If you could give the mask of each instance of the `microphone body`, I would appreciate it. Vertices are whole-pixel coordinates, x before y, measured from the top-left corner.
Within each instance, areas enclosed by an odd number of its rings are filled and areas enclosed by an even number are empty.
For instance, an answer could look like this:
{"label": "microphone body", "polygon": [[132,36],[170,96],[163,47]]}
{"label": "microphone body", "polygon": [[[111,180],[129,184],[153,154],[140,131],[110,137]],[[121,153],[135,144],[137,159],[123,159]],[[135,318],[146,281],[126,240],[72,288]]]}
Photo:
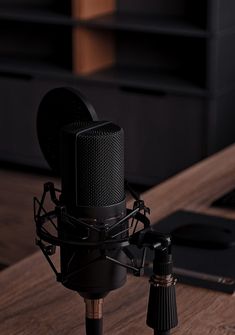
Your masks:
{"label": "microphone body", "polygon": [[[65,287],[76,291],[86,299],[101,299],[110,291],[120,287],[125,283],[127,270],[116,263],[109,261],[106,256],[110,257],[122,263],[126,261],[126,257],[121,248],[112,242],[108,245],[101,242],[108,238],[107,228],[116,223],[126,215],[126,205],[124,185],[124,134],[121,128],[110,122],[83,122],[66,125],[61,132],[61,173],[62,191],[60,200],[63,205],[62,212],[58,216],[58,237],[67,240],[72,239],[79,242],[85,242],[91,246],[61,246],[60,250],[61,256],[61,270],[62,282]],[[128,223],[124,222],[113,229],[110,238],[117,235],[117,239],[128,237],[127,228]],[[86,226],[77,223],[77,219],[81,220]],[[99,226],[99,230],[91,229],[94,225]]]}

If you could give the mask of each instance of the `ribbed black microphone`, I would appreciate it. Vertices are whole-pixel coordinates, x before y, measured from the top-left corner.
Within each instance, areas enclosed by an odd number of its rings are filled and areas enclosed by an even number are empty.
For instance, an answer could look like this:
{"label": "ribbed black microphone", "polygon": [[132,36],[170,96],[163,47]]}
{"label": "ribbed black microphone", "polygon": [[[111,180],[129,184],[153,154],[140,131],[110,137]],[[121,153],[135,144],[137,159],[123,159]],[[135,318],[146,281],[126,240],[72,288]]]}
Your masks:
{"label": "ribbed black microphone", "polygon": [[[82,243],[78,247],[65,245],[60,247],[61,257],[61,273],[63,286],[76,291],[85,299],[86,307],[86,322],[87,334],[102,334],[102,300],[108,292],[122,286],[126,280],[126,269],[115,263],[110,261],[109,257],[120,262],[125,262],[125,255],[119,245],[114,243],[101,243],[108,240],[107,232],[109,227],[117,222],[126,215],[126,205],[124,183],[124,132],[120,127],[110,122],[80,122],[69,124],[62,129],[60,141],[61,173],[62,191],[60,201],[64,206],[58,217],[58,237],[64,240],[72,239]],[[127,237],[127,221],[112,229],[112,238],[116,235],[118,239]],[[79,224],[78,220],[84,224]]]}

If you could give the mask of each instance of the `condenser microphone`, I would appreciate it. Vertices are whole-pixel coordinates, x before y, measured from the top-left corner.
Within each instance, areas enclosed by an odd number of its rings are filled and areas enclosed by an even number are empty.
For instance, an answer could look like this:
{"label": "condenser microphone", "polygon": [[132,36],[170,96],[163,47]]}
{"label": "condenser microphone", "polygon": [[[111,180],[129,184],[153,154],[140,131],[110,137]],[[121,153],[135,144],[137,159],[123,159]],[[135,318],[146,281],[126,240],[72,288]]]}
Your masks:
{"label": "condenser microphone", "polygon": [[[108,228],[125,217],[126,211],[126,205],[124,185],[124,133],[122,128],[110,122],[79,122],[70,124],[62,128],[60,137],[61,163],[61,183],[62,189],[60,201],[64,206],[64,210],[59,217],[58,223],[59,235],[60,239],[67,239],[72,236],[75,241],[82,242],[87,241],[88,245],[77,247],[60,246],[62,283],[66,287],[76,291],[85,299],[87,324],[88,329],[95,322],[96,326],[102,322],[102,300],[108,292],[122,286],[126,280],[126,269],[115,263],[109,261],[110,257],[120,262],[125,262],[125,256],[120,245],[101,245]],[[124,222],[112,230],[112,237],[116,234],[118,238],[126,236],[123,232],[128,223]],[[95,225],[101,229],[97,230],[88,229]],[[88,226],[81,225],[77,219],[83,222]]]}
{"label": "condenser microphone", "polygon": [[[99,121],[93,107],[79,92],[69,88],[57,88],[47,93],[43,99],[39,107],[37,122],[38,137],[41,148],[48,163],[51,167],[61,178],[61,185],[60,198],[56,199],[56,191],[51,183],[46,183],[44,189],[43,202],[47,192],[51,194],[52,200],[56,206],[52,215],[48,213],[35,215],[35,220],[37,224],[37,234],[42,239],[37,242],[56,274],[57,278],[65,287],[78,292],[85,300],[86,306],[87,328],[87,334],[102,334],[102,300],[109,291],[119,288],[126,282],[127,267],[121,265],[126,263],[126,257],[122,246],[128,242],[128,220],[125,220],[126,212],[126,202],[124,186],[124,134],[123,129],[109,121]],[[45,247],[41,240],[51,242],[51,250],[56,245],[60,247],[60,273],[57,273],[55,268],[49,260],[50,249]],[[57,221],[54,225],[57,231],[56,236],[52,236],[42,226],[46,220],[52,221],[51,216],[56,217]],[[39,207],[39,212],[43,212],[43,203]]]}
{"label": "condenser microphone", "polygon": [[[110,291],[124,285],[126,278],[126,269],[111,262],[102,256],[109,256],[121,262],[125,261],[125,255],[119,246],[103,246],[102,242],[109,227],[113,225],[126,215],[126,206],[124,184],[124,136],[123,129],[110,122],[99,122],[73,123],[63,128],[61,132],[61,178],[62,186],[61,201],[65,206],[66,212],[59,222],[59,233],[62,239],[72,235],[74,240],[90,242],[91,246],[86,245],[76,248],[61,247],[61,264],[62,276],[67,279],[64,283],[65,287],[78,291],[84,298],[95,299],[103,298]],[[125,221],[112,230],[112,237],[116,234],[118,239],[126,225]],[[85,226],[75,222],[79,218],[89,227],[98,226],[100,230],[87,230]],[[68,221],[73,221],[72,226]]]}
{"label": "condenser microphone", "polygon": [[[78,92],[65,88],[51,90],[44,98],[39,108],[38,119],[38,135],[41,148],[48,163],[61,179],[61,190],[54,187],[53,183],[45,183],[41,201],[34,197],[34,217],[36,225],[37,242],[57,278],[66,288],[76,291],[84,298],[86,307],[86,335],[102,335],[102,312],[103,298],[111,291],[124,285],[127,275],[127,269],[131,270],[136,276],[140,276],[144,273],[146,249],[155,250],[154,272],[150,281],[151,285],[147,323],[157,335],[169,334],[169,330],[177,325],[177,319],[174,289],[175,281],[172,275],[171,241],[169,237],[158,233],[151,229],[148,217],[149,209],[124,180],[124,132],[122,128],[109,121],[99,121],[92,106]],[[125,185],[134,197],[133,209],[126,208]],[[51,258],[57,246],[60,251],[60,272],[56,267]],[[132,245],[142,250],[142,256],[140,262],[127,247]],[[45,202],[49,194],[53,206],[52,210],[46,209]],[[71,107],[72,114],[68,113]]]}

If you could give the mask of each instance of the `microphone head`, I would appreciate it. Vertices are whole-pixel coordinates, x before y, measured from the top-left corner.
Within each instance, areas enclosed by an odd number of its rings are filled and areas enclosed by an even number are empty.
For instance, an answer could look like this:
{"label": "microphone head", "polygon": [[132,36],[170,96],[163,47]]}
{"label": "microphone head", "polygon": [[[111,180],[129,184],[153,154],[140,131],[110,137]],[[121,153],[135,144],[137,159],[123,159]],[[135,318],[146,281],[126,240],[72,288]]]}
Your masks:
{"label": "microphone head", "polygon": [[[89,208],[97,209],[115,206],[120,203],[125,199],[124,182],[124,132],[122,128],[110,122],[102,121],[97,122],[80,122],[71,124],[63,128],[61,134],[61,156],[64,159],[61,161],[62,185],[62,189],[63,199],[66,205],[75,207],[80,209]],[[89,215],[93,216],[90,211]]]}
{"label": "microphone head", "polygon": [[38,109],[37,122],[37,131],[39,143],[43,154],[47,162],[56,175],[60,175],[60,150],[59,146],[60,138],[60,131],[62,127],[73,122],[82,121],[94,121],[99,120],[92,105],[75,89],[62,87],[63,88],[56,88],[48,92],[43,98]]}

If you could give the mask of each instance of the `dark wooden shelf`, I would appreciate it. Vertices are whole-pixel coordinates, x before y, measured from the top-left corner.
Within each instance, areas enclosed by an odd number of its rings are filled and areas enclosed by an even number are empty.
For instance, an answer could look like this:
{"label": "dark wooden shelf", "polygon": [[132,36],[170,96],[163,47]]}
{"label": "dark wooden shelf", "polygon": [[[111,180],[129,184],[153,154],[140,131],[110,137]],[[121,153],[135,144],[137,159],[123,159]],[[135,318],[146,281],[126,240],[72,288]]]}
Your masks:
{"label": "dark wooden shelf", "polygon": [[132,31],[150,33],[157,33],[166,34],[187,36],[196,37],[208,37],[209,35],[207,31],[189,22],[187,22],[182,19],[176,19],[172,18],[151,16],[127,15],[110,14],[93,19],[84,21],[78,21],[78,24],[88,27],[92,28],[113,29],[123,31]]}
{"label": "dark wooden shelf", "polygon": [[139,93],[142,88],[144,92],[145,91],[154,92],[162,94],[167,93],[175,93],[186,94],[204,97],[208,95],[207,90],[195,84],[191,81],[180,77],[175,74],[160,73],[153,71],[149,70],[145,70],[125,68],[110,67],[110,68],[105,69],[86,76],[85,78],[91,81],[97,81],[105,83],[117,85],[126,90],[137,89]]}
{"label": "dark wooden shelf", "polygon": [[0,20],[16,21],[21,22],[37,23],[48,24],[68,25],[72,25],[76,22],[67,15],[58,13],[48,10],[41,10],[19,9],[13,9],[1,8],[0,6]]}
{"label": "dark wooden shelf", "polygon": [[[68,15],[54,12],[46,9],[44,10],[9,9],[5,7],[2,9],[0,5],[0,20],[22,22],[46,24],[73,26],[84,26],[90,28],[107,29],[123,31],[127,31],[151,33],[156,33],[194,37],[199,37],[206,38],[211,36],[210,32],[190,22],[188,22],[183,19],[177,19],[162,17],[150,17],[134,15],[123,15],[113,14],[101,16],[97,18],[88,20],[81,20],[75,19]],[[224,28],[218,31],[216,34],[221,36],[223,35],[234,34],[235,28]]]}
{"label": "dark wooden shelf", "polygon": [[207,90],[193,83],[192,81],[185,79],[173,74],[159,73],[148,70],[112,67],[87,75],[80,76],[74,75],[70,69],[63,68],[62,66],[53,64],[45,61],[21,60],[12,60],[4,58],[0,58],[0,77],[7,76],[11,77],[16,76],[20,76],[27,78],[34,77],[41,78],[39,77],[67,80],[79,80],[89,82],[94,82],[116,86],[128,90],[134,89],[159,93],[176,93],[199,96],[203,97],[208,95]]}
{"label": "dark wooden shelf", "polygon": [[0,58],[0,77],[8,77],[6,76],[13,77],[15,73],[15,75],[21,75],[27,77],[46,77],[61,78],[65,79],[67,78],[71,78],[71,70],[65,68],[59,65],[57,65],[48,61],[21,60],[13,59]]}
{"label": "dark wooden shelf", "polygon": [[209,33],[205,30],[192,23],[186,21],[182,19],[176,19],[164,17],[150,17],[135,15],[123,15],[113,14],[101,16],[94,19],[86,20],[76,20],[67,15],[53,12],[48,10],[34,10],[8,9],[0,7],[0,20],[8,20],[21,22],[25,22],[47,24],[54,24],[74,26],[83,26],[91,28],[108,29],[124,31],[142,32],[149,33],[156,33],[187,36],[196,37],[208,37]]}

